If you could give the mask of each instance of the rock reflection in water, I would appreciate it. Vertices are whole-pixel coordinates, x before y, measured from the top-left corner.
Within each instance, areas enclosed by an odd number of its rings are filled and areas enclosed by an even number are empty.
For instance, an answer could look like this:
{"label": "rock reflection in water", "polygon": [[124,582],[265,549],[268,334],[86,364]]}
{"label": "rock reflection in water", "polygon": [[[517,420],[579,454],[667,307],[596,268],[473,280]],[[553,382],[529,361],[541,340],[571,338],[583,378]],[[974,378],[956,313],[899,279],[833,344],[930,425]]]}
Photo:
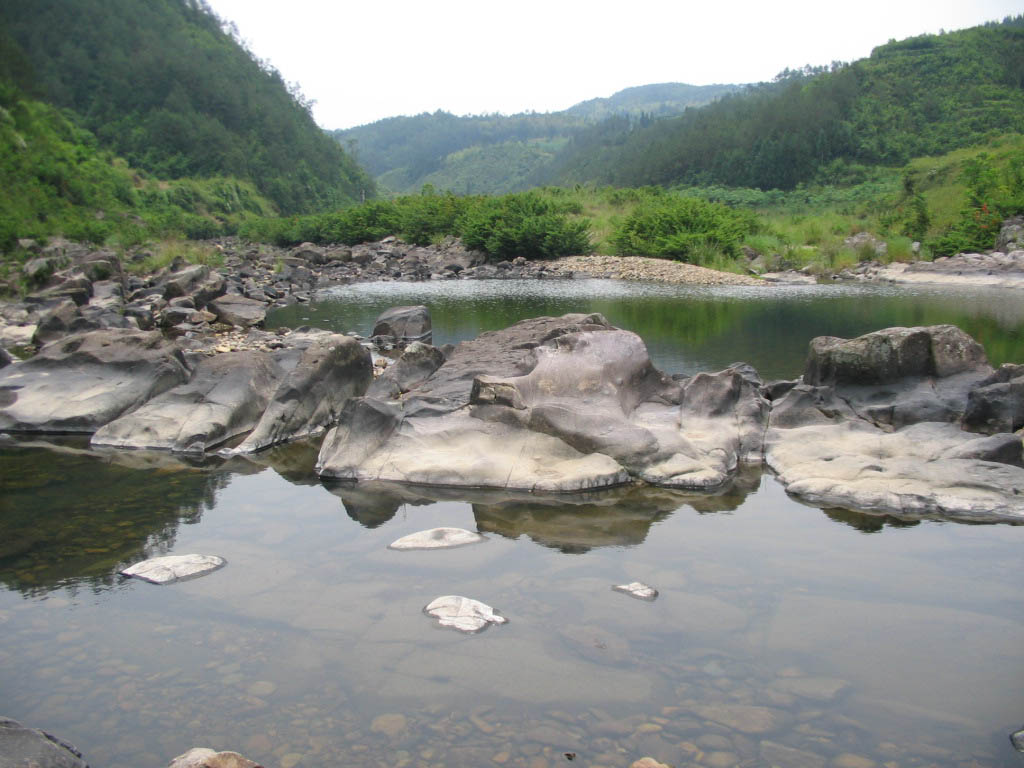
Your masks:
{"label": "rock reflection in water", "polygon": [[27,596],[38,596],[59,588],[83,585],[95,590],[110,588],[120,581],[117,571],[131,563],[171,551],[180,523],[198,523],[204,511],[213,507],[218,492],[229,484],[229,473],[195,467],[167,454],[118,451],[107,456],[87,449],[83,440],[48,443],[36,442],[11,444],[0,451],[0,583]]}

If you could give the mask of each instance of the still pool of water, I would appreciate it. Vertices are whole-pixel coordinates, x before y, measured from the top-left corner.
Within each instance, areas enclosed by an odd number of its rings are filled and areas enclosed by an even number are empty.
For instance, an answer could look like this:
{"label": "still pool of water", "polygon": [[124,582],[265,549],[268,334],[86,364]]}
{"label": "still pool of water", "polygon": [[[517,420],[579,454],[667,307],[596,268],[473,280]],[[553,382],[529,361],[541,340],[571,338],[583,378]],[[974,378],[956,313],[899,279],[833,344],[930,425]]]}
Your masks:
{"label": "still pool of water", "polygon": [[[238,750],[267,766],[626,766],[647,754],[673,766],[949,767],[1020,765],[1006,736],[1024,723],[1024,526],[913,522],[799,505],[767,473],[746,471],[726,494],[703,496],[635,488],[577,497],[542,498],[404,488],[327,486],[311,476],[316,446],[297,444],[246,459],[192,463],[143,452],[92,452],[80,441],[7,441],[0,450],[0,713],[58,734],[82,748],[94,768],[157,766],[194,745]],[[658,357],[684,371],[701,361],[747,359],[761,369],[798,334],[964,319],[992,332],[986,346],[1015,355],[1022,302],[999,294],[957,296],[856,291],[848,297],[830,287],[789,298],[707,293],[691,300],[727,309],[685,312],[693,321],[666,324]],[[293,308],[318,325],[330,312],[342,328],[366,332],[377,310],[398,303],[430,302],[439,343],[457,339],[474,317],[484,329],[516,320],[495,283],[490,312],[468,297],[464,306],[391,284],[348,288],[337,307]],[[638,332],[674,298],[657,288],[647,308],[641,295],[615,299],[615,285],[573,280],[521,316],[595,310]],[[146,556],[188,552],[222,554],[229,565],[202,579],[161,587],[117,577],[117,569]],[[437,627],[421,610],[436,596],[455,593],[484,600],[510,620],[473,637]],[[397,552],[386,546],[403,535],[443,524],[485,532],[485,543],[447,551]],[[802,301],[817,306],[822,321],[787,326],[787,340],[768,340],[769,317],[803,316]],[[610,588],[637,579],[661,590],[655,602],[637,601]],[[741,336],[754,326],[765,331],[761,348]],[[776,375],[796,375],[803,352]],[[863,328],[873,311],[885,319]]]}
{"label": "still pool of water", "polygon": [[312,304],[298,304],[269,313],[267,327],[310,325],[369,336],[377,315],[394,305],[424,304],[431,310],[435,344],[456,343],[485,331],[503,328],[523,318],[579,312],[600,312],[616,326],[637,332],[644,340],[655,363],[666,372],[687,374],[720,369],[740,360],[754,365],[765,379],[793,378],[801,374],[809,340],[819,334],[849,338],[885,327],[954,323],[984,344],[992,363],[1024,362],[1024,295],[1019,291],[835,284],[788,286],[685,286],[590,279],[574,280],[391,282],[342,286],[322,291]]}

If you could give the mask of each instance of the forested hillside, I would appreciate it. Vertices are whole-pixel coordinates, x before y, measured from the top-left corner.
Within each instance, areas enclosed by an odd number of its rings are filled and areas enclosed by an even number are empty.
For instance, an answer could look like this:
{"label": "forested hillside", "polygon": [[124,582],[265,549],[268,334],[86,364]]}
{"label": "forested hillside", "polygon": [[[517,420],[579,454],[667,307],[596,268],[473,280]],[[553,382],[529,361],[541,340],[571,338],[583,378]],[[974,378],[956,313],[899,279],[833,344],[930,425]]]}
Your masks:
{"label": "forested hillside", "polygon": [[416,192],[424,183],[463,194],[500,193],[525,188],[555,156],[556,152],[577,132],[614,114],[628,121],[684,112],[687,107],[704,104],[740,87],[733,85],[696,86],[674,83],[631,87],[606,98],[589,99],[561,112],[502,115],[457,116],[441,111],[408,117],[393,117],[351,129],[335,131],[332,135],[392,192]]}
{"label": "forested hillside", "polygon": [[989,133],[1018,130],[1024,125],[1024,15],[997,24],[938,35],[925,35],[877,47],[870,57],[851,64],[784,72],[772,83],[749,88],[677,117],[642,123],[614,117],[578,133],[538,181],[560,183],[593,182],[627,186],[647,185],[718,184],[766,189],[791,189],[802,182],[848,180],[851,165],[901,165],[913,157],[942,153],[979,142]]}
{"label": "forested hillside", "polygon": [[291,93],[276,70],[253,59],[201,0],[5,0],[0,5],[0,78],[34,103],[46,102],[64,110],[69,123],[92,134],[98,147],[124,158],[131,166],[161,179],[231,177],[252,184],[284,213],[329,209],[373,194],[374,184],[340,146],[316,126],[299,93]]}

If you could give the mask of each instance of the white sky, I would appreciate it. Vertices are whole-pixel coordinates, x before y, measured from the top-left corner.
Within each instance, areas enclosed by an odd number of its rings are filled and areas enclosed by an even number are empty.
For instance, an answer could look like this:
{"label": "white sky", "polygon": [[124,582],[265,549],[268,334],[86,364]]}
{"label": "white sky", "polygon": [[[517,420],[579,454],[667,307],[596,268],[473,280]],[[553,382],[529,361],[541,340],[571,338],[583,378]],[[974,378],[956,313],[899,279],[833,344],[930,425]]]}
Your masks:
{"label": "white sky", "polygon": [[298,83],[307,98],[315,99],[314,117],[326,129],[347,128],[386,117],[444,110],[457,114],[562,110],[577,102],[636,85],[665,82],[699,84],[768,81],[784,68],[852,60],[869,55],[872,48],[893,39],[966,27],[1024,12],[1024,0],[731,0],[635,0],[615,3],[597,0],[207,0],[219,17],[234,22],[252,51],[276,67],[287,81]]}

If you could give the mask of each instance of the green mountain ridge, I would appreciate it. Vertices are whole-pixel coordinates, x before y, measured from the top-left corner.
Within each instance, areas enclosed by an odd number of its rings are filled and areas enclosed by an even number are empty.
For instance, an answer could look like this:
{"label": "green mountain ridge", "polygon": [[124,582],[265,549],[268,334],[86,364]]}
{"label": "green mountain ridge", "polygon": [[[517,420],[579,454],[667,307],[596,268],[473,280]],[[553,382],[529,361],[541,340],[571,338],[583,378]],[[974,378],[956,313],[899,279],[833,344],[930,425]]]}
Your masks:
{"label": "green mountain ridge", "polygon": [[372,179],[316,125],[299,93],[292,93],[275,70],[253,58],[202,0],[6,0],[0,6],[0,79],[20,92],[18,98],[55,105],[68,121],[92,135],[98,148],[124,158],[131,167],[162,180],[229,177],[252,185],[282,213],[326,210],[375,194]]}
{"label": "green mountain ridge", "polygon": [[332,135],[356,156],[387,190],[396,193],[416,193],[425,184],[463,194],[501,194],[528,188],[574,134],[612,115],[628,121],[650,121],[656,116],[678,114],[690,107],[704,104],[742,87],[735,85],[696,86],[678,83],[663,83],[627,88],[608,97],[586,100],[559,112],[504,115],[457,116],[443,111],[388,118],[351,129],[332,131]]}
{"label": "green mountain ridge", "polygon": [[1024,15],[995,24],[936,35],[923,35],[878,46],[868,58],[845,64],[783,72],[774,82],[746,88],[699,109],[687,109],[681,116],[639,123],[614,117],[578,132],[535,182],[561,184],[590,183],[626,186],[722,185],[785,190],[813,181],[842,182],[857,174],[855,166],[876,165],[898,166],[915,157],[938,154],[979,143],[992,133],[1020,130],[1024,123]]}

